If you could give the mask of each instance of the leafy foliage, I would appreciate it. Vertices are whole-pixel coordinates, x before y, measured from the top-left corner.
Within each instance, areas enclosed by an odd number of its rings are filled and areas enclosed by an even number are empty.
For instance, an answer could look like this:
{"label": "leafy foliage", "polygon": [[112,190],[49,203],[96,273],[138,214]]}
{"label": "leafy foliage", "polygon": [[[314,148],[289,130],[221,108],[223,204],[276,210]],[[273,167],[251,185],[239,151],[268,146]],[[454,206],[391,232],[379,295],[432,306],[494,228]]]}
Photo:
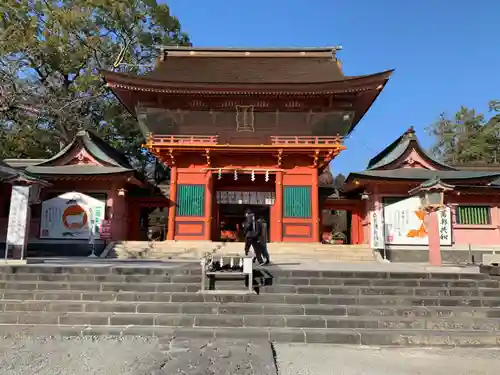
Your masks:
{"label": "leafy foliage", "polygon": [[477,114],[475,110],[463,107],[451,119],[442,114],[439,120],[434,123],[427,129],[430,135],[434,137],[435,141],[433,148],[435,155],[445,162],[451,164],[467,164],[476,163],[487,164],[500,162],[500,102],[493,100],[490,104],[490,110],[496,114],[487,119],[483,114]]}
{"label": "leafy foliage", "polygon": [[105,87],[98,70],[116,70],[126,67],[129,73],[143,73],[151,69],[156,55],[154,45],[189,45],[189,37],[181,31],[180,22],[171,15],[167,5],[158,3],[154,0],[4,0],[0,5],[0,129],[0,158],[13,157],[38,158],[51,156],[71,140],[79,129],[93,129],[108,142],[125,150],[132,160],[144,167],[150,164],[151,156],[138,149],[144,140],[136,125],[136,120],[125,111],[117,100]]}

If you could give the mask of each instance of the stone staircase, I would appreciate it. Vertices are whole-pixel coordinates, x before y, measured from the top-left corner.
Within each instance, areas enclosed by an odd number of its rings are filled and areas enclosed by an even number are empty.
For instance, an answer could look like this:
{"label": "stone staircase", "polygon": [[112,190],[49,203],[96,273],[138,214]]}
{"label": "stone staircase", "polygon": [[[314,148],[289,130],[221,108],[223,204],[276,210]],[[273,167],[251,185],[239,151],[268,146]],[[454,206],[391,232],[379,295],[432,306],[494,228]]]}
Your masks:
{"label": "stone staircase", "polygon": [[17,334],[110,335],[153,335],[162,337],[244,339],[286,342],[379,345],[426,345],[497,346],[500,342],[500,297],[499,280],[477,273],[397,273],[357,271],[301,271],[268,267],[256,270],[257,294],[251,295],[223,292],[237,283],[243,288],[244,280],[216,282],[217,293],[199,294],[201,268],[197,264],[177,262],[160,266],[124,266],[96,265],[88,266],[44,265],[0,266],[0,335]]}
{"label": "stone staircase", "polygon": [[[280,263],[292,261],[336,262],[349,263],[354,263],[377,262],[372,250],[366,245],[330,245],[314,243],[269,243],[268,248],[271,258],[274,263]],[[243,254],[244,245],[241,243],[226,243],[217,250],[217,254]]]}
{"label": "stone staircase", "polygon": [[146,241],[123,241],[115,244],[111,249],[107,255],[108,258],[127,259],[150,259],[163,260],[178,259],[182,260],[193,259],[199,260],[206,252],[212,253],[217,251],[223,244],[222,242],[202,241],[167,241],[155,242],[151,245]]}
{"label": "stone staircase", "polygon": [[315,261],[355,263],[366,262],[375,262],[375,258],[372,249],[367,245],[335,245],[312,243],[270,243],[268,246],[271,258],[277,262],[289,260],[313,260]]}
{"label": "stone staircase", "polygon": [[[107,257],[122,259],[144,259],[171,260],[175,259],[186,260],[199,260],[206,253],[217,253],[223,255],[243,254],[244,244],[240,242],[233,242],[191,241],[170,241],[156,242],[150,248],[147,241],[127,241],[116,243],[109,253]],[[375,262],[374,252],[366,245],[328,245],[316,243],[269,243],[268,248],[273,262],[277,263],[291,261],[308,261],[357,263],[362,262]]]}

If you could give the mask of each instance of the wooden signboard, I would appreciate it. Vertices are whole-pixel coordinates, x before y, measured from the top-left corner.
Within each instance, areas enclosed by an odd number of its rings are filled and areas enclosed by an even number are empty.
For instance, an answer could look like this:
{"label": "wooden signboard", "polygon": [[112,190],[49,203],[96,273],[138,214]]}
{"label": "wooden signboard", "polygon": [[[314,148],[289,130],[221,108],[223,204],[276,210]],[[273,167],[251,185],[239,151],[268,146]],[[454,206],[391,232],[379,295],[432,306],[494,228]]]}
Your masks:
{"label": "wooden signboard", "polygon": [[111,224],[111,220],[104,220],[101,222],[100,229],[100,239],[105,240],[110,240],[112,239]]}
{"label": "wooden signboard", "polygon": [[273,205],[275,200],[275,196],[274,192],[267,192],[245,191],[217,191],[217,204],[230,204],[253,205]]}

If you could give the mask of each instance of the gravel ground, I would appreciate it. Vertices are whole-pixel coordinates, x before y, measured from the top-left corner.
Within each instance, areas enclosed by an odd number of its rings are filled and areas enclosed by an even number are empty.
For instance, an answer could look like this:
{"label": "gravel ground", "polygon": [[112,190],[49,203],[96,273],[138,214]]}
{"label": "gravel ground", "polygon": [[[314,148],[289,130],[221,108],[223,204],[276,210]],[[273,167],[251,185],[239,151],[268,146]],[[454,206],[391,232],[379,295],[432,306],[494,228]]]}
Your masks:
{"label": "gravel ground", "polygon": [[421,374],[430,375],[498,375],[500,371],[500,349],[480,349],[452,348],[448,349],[430,348],[393,348],[355,347],[328,345],[277,344],[276,348],[279,371],[280,375],[417,375]]}
{"label": "gravel ground", "polygon": [[26,375],[24,374],[51,375],[61,374],[68,375],[130,375],[149,374],[162,363],[163,357],[157,341],[151,338],[126,338],[122,339],[116,338],[89,337],[81,338],[59,338],[11,337],[0,339],[0,365],[2,375]]}
{"label": "gravel ground", "polygon": [[[177,375],[277,375],[271,347],[269,343],[255,343],[239,340],[202,340],[158,339],[139,337],[114,338],[110,337],[89,337],[79,338],[8,336],[0,340],[0,367],[2,375]],[[275,344],[280,375],[446,375],[498,375],[500,366],[500,349],[430,348],[387,348],[302,344]]]}
{"label": "gravel ground", "polygon": [[102,337],[69,338],[51,337],[31,337],[20,336],[0,338],[0,367],[2,375],[109,375],[170,375],[174,374],[197,375],[277,375],[270,343],[256,344],[240,341],[175,340],[159,341],[153,338],[131,337],[120,338]]}

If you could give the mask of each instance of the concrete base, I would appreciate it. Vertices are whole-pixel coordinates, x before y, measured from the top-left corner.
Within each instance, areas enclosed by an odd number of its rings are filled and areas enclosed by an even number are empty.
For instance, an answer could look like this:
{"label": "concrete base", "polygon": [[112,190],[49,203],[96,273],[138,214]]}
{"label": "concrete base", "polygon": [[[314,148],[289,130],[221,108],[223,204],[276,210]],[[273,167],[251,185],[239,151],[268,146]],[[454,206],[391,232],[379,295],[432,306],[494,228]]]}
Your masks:
{"label": "concrete base", "polygon": [[[484,249],[478,250],[472,250],[469,254],[469,250],[460,250],[442,249],[441,252],[443,264],[468,264],[473,263],[477,264],[481,263],[484,255],[493,254],[493,250],[488,250]],[[427,263],[429,260],[429,252],[425,249],[386,249],[386,255],[387,259],[394,263],[398,262],[409,263]]]}
{"label": "concrete base", "polygon": [[494,253],[490,254],[484,254],[482,258],[482,264],[485,265],[500,265],[500,254],[497,254]]}
{"label": "concrete base", "polygon": [[252,295],[257,293],[255,291],[241,290],[207,290],[203,291],[201,290],[196,293],[198,294],[221,295],[226,295],[230,294],[235,295]]}
{"label": "concrete base", "polygon": [[24,265],[28,264],[28,261],[25,259],[9,259],[5,260],[1,260],[0,262],[0,265]]}

